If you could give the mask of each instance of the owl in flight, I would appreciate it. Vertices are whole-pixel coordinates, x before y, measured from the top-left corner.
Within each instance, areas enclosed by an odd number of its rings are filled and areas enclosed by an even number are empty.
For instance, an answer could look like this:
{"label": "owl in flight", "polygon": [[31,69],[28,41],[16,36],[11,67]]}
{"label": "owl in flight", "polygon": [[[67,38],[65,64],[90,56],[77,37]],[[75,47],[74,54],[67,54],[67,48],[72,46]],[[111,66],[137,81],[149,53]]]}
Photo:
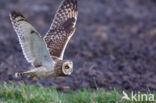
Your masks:
{"label": "owl in flight", "polygon": [[56,13],[53,21],[46,35],[45,35],[43,39],[40,34],[26,19],[20,12],[12,11],[11,10],[10,17],[11,21],[14,28],[18,36],[19,40],[24,56],[28,62],[32,64],[33,68],[33,69],[23,72],[15,73],[15,77],[27,76],[32,75],[30,76],[41,77],[67,76],[70,75],[73,71],[73,62],[69,60],[64,60],[63,57],[65,49],[70,39],[74,33],[75,31],[75,26],[77,19],[78,14],[77,5],[77,0],[63,0]]}

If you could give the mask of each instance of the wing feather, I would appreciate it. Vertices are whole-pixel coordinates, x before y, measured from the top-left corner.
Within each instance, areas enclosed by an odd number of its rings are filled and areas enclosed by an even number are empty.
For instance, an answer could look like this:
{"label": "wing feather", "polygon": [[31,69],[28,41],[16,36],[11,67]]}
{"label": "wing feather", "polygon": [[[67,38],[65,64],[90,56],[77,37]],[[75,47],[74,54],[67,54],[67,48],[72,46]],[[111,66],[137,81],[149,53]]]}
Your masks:
{"label": "wing feather", "polygon": [[77,0],[63,0],[56,13],[53,21],[51,26],[49,30],[44,38],[46,43],[47,43],[47,47],[49,48],[49,51],[52,56],[56,56],[62,59],[63,59],[64,52],[67,45],[70,39],[74,33],[75,31],[75,26],[77,19],[78,12],[77,9]]}
{"label": "wing feather", "polygon": [[29,23],[27,21],[22,14],[18,12],[12,11],[10,14],[10,18],[12,22],[14,28],[18,36],[20,44],[21,44],[22,50],[24,55],[26,59],[30,64],[31,62],[33,66],[38,67],[43,65],[44,66],[50,67],[53,66],[54,63],[51,57],[50,56],[49,52],[46,46],[46,44],[34,27]]}

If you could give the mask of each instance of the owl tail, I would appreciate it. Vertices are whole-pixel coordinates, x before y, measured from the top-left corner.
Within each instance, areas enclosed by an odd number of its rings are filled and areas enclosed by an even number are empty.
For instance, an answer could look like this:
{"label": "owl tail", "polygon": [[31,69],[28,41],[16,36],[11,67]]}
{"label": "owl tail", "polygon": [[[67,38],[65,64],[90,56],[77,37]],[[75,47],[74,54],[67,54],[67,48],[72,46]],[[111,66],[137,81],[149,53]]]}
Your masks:
{"label": "owl tail", "polygon": [[15,73],[14,77],[17,78],[22,78],[24,75],[24,73],[20,72],[16,72],[18,73]]}

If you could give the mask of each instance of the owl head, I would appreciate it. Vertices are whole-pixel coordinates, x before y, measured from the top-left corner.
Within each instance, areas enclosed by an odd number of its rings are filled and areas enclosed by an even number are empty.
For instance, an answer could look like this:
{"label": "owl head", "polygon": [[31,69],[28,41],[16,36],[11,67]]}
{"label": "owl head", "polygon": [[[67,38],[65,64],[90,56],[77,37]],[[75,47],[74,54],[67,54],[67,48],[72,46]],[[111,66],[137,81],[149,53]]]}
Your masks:
{"label": "owl head", "polygon": [[57,60],[55,67],[54,66],[56,76],[67,76],[71,75],[71,74],[73,71],[73,62],[69,60],[59,60],[58,62]]}
{"label": "owl head", "polygon": [[62,71],[65,76],[71,75],[71,74],[73,71],[73,62],[69,60],[67,60],[63,63],[62,67]]}

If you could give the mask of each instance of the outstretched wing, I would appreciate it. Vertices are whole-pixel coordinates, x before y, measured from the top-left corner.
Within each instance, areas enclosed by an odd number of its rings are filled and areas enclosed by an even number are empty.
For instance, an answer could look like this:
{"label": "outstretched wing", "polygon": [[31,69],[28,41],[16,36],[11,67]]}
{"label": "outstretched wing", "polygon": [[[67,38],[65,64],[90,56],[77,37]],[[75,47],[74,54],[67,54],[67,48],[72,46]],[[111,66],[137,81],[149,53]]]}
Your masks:
{"label": "outstretched wing", "polygon": [[46,43],[47,43],[47,46],[49,49],[50,54],[53,56],[60,57],[58,58],[63,59],[64,51],[68,43],[68,42],[73,34],[74,34],[75,30],[75,26],[77,19],[78,12],[77,9],[77,0],[63,0],[55,15],[53,22],[48,32],[44,38]]}
{"label": "outstretched wing", "polygon": [[18,36],[19,40],[20,43],[23,51],[23,53],[26,59],[30,64],[31,62],[33,66],[38,67],[43,65],[44,66],[48,67],[53,66],[54,63],[51,57],[50,56],[50,55],[46,46],[46,44],[43,39],[42,39],[40,35],[31,24],[30,25],[22,14],[18,12],[12,11],[10,14],[10,18],[12,22],[14,28]]}

